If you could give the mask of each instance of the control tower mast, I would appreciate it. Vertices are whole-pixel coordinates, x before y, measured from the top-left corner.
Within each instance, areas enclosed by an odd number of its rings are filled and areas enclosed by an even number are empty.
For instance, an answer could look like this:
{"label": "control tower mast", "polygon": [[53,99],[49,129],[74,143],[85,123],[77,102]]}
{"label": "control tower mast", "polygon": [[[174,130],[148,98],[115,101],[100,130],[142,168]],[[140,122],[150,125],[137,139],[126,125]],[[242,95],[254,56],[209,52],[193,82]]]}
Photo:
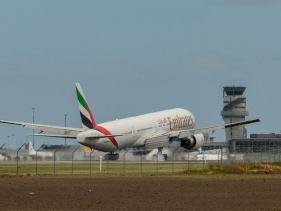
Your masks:
{"label": "control tower mast", "polygon": [[[234,86],[232,87],[224,87],[223,90],[223,94],[224,106],[222,111],[221,114],[226,124],[242,121],[245,121],[245,117],[248,116],[248,111],[246,111],[246,98],[243,94],[246,89],[246,87],[240,87]],[[242,126],[239,126],[231,128],[227,128],[225,131],[226,141],[234,139],[240,139],[245,138],[247,137],[247,133],[245,128],[242,124]]]}

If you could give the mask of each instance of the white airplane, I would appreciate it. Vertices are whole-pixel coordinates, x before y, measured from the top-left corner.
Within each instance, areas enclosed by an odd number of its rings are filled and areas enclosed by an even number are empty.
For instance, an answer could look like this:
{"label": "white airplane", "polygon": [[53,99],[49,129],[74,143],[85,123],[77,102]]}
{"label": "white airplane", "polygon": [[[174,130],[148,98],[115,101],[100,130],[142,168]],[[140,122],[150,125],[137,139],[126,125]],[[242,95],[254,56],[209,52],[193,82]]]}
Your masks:
{"label": "white airplane", "polygon": [[35,124],[23,122],[0,120],[0,123],[13,124],[40,131],[38,134],[33,134],[36,136],[42,136],[64,138],[70,138],[77,139],[78,142],[83,145],[100,151],[107,152],[112,155],[112,159],[116,159],[118,156],[117,152],[122,149],[142,147],[148,149],[153,149],[158,148],[160,154],[162,148],[171,146],[180,148],[181,147],[191,151],[196,150],[202,146],[204,142],[204,134],[210,134],[216,130],[243,125],[261,121],[258,119],[233,123],[204,128],[195,128],[195,120],[193,114],[189,111],[179,108],[172,109],[118,120],[97,124],[85,96],[79,83],[76,83],[76,90],[82,123],[83,128],[73,128],[39,124]]}
{"label": "white airplane", "polygon": [[0,154],[0,161],[3,161],[8,159],[4,156]]}
{"label": "white airplane", "polygon": [[44,159],[49,159],[53,157],[54,156],[54,152],[52,151],[37,151],[37,153],[36,152],[34,148],[33,147],[32,142],[29,142],[28,147],[28,155],[32,157],[32,158],[36,157],[37,154],[37,156],[38,157]]}

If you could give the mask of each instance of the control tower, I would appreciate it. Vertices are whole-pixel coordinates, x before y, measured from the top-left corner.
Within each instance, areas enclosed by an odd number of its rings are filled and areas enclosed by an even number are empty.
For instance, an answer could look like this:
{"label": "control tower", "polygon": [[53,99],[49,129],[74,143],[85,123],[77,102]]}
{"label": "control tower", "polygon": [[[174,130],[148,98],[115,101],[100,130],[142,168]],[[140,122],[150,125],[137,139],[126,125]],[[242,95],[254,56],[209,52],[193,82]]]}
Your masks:
{"label": "control tower", "polygon": [[[246,97],[243,95],[246,89],[246,87],[240,87],[234,86],[232,87],[224,87],[223,90],[223,94],[224,106],[222,111],[221,114],[226,124],[242,121],[245,121],[245,117],[248,116],[248,111],[246,111]],[[234,139],[240,139],[245,138],[247,137],[247,133],[245,128],[242,124],[242,126],[232,127],[234,128],[228,128],[225,130],[226,140],[227,141]]]}

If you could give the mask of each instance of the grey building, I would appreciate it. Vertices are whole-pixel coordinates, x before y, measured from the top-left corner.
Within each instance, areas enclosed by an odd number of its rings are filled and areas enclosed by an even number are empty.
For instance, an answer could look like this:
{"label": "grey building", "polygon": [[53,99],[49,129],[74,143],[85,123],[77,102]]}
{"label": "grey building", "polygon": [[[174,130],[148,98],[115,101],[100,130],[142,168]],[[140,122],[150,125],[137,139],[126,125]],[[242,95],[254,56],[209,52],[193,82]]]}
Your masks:
{"label": "grey building", "polygon": [[[221,114],[226,124],[242,121],[245,121],[245,117],[248,116],[248,111],[246,111],[246,98],[244,95],[246,88],[247,87],[243,87],[234,86],[230,87],[224,87],[223,90],[223,100],[224,106],[222,111]],[[242,124],[242,126],[239,126],[231,128],[226,129],[225,133],[226,137],[226,141],[234,139],[240,139],[245,138],[247,137],[247,133],[245,128]]]}
{"label": "grey building", "polygon": [[272,134],[251,134],[249,139],[236,139],[230,140],[228,144],[229,146],[229,152],[232,153],[260,153],[258,152],[265,153],[280,153],[281,151],[281,134],[274,134],[270,133]]}

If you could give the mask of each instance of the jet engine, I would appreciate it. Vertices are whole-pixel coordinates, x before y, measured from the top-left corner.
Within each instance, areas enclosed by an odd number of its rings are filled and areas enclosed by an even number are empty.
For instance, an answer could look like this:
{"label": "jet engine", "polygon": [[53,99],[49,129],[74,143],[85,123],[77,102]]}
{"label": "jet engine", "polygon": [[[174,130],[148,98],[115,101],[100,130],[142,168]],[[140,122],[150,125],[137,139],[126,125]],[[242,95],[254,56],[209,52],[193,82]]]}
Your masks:
{"label": "jet engine", "polygon": [[191,150],[195,150],[203,146],[204,142],[204,135],[202,134],[196,134],[190,137],[182,138],[180,139],[181,143],[180,141],[180,146],[186,149]]}

